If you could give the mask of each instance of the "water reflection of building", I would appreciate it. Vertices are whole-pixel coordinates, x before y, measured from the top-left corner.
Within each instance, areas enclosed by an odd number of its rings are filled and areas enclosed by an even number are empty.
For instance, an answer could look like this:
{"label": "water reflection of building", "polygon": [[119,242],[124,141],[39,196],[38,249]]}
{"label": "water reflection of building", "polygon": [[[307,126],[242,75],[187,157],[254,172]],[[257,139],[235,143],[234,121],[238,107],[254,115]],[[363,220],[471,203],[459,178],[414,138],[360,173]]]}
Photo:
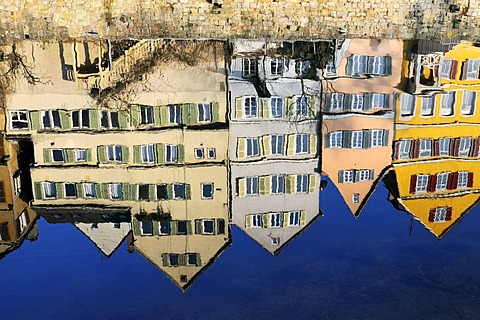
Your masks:
{"label": "water reflection of building", "polygon": [[[72,77],[63,77],[63,67],[33,70],[50,80],[44,85],[31,87],[19,80],[15,93],[6,98],[9,117],[7,133],[11,136],[25,136],[33,140],[35,159],[32,174],[35,207],[62,219],[66,209],[73,210],[75,225],[98,245],[99,241],[109,242],[108,236],[123,236],[128,230],[121,225],[117,229],[114,221],[104,230],[94,221],[83,221],[80,217],[94,211],[104,216],[113,208],[130,211],[136,223],[140,221],[139,216],[154,215],[170,220],[171,228],[169,236],[157,238],[158,229],[134,234],[133,247],[164,270],[164,265],[156,263],[156,258],[166,254],[183,256],[190,252],[201,253],[204,245],[206,252],[202,258],[202,271],[215,257],[209,250],[219,253],[229,239],[226,153],[228,137],[225,118],[226,113],[224,44],[217,42],[176,42],[159,40],[149,42],[141,41],[130,46],[116,61],[123,60],[121,64],[109,62],[109,68],[103,66],[104,56],[101,45],[95,61],[99,65],[90,73],[77,70]],[[36,66],[65,65],[66,45],[32,43],[32,47],[24,48],[26,56],[35,56]],[[203,237],[182,233],[180,226],[193,226],[198,219],[203,221]],[[177,284],[183,288],[190,284],[198,270],[194,272],[181,272],[181,277],[174,277]],[[210,229],[212,219],[219,242],[211,245]],[[178,240],[184,244],[173,247],[161,244],[166,241]],[[160,51],[164,46],[174,46],[168,57]],[[181,270],[180,266],[173,263],[166,269]],[[85,44],[91,57],[94,45]],[[106,253],[113,249],[109,244],[101,250]],[[74,50],[73,62],[80,59]],[[183,53],[174,56],[178,50]],[[158,60],[152,60],[158,54]]]}
{"label": "water reflection of building", "polygon": [[317,75],[318,69],[307,59],[288,59],[278,53],[283,48],[281,44],[250,41],[238,42],[234,43],[234,53],[229,72],[230,106],[230,131],[229,156],[231,172],[232,221],[240,228],[272,254],[278,254],[283,247],[310,224],[319,216],[319,186],[317,144],[317,122],[320,87],[318,82],[313,80]]}
{"label": "water reflection of building", "polygon": [[480,187],[477,183],[480,166],[478,157],[480,130],[476,116],[480,105],[477,96],[480,89],[479,71],[480,49],[468,43],[441,46],[434,42],[421,42],[417,43],[418,53],[413,55],[408,69],[412,80],[411,92],[420,94],[402,93],[397,105],[396,130],[394,149],[394,164],[395,172],[387,180],[387,184],[391,190],[390,198],[397,207],[411,213],[440,239],[478,202]]}
{"label": "water reflection of building", "polygon": [[359,216],[385,170],[391,163],[391,145],[393,133],[393,95],[401,84],[401,69],[403,58],[403,42],[395,40],[343,40],[337,42],[334,56],[324,71],[325,78],[322,82],[325,89],[323,109],[324,113],[322,127],[323,136],[322,161],[322,174],[328,176],[338,189],[355,218]]}

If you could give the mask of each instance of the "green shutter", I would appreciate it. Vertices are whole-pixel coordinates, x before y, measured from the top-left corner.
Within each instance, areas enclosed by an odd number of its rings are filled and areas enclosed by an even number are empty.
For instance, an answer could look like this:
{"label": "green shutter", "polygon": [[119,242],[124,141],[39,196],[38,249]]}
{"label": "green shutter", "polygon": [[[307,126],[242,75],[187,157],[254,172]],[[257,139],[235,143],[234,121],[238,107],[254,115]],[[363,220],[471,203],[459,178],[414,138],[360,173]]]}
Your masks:
{"label": "green shutter", "polygon": [[56,198],[59,199],[64,198],[64,188],[63,183],[55,183],[56,191]]}
{"label": "green shutter", "polygon": [[352,131],[348,131],[346,130],[344,131],[343,132],[343,138],[342,136],[343,142],[343,147],[346,148],[351,148],[352,142]]}
{"label": "green shutter", "polygon": [[187,230],[187,234],[190,235],[192,234],[192,221],[187,221],[186,224]]}
{"label": "green shutter", "polygon": [[[139,236],[141,235],[140,222],[138,220],[134,219],[133,220],[133,231],[135,236]],[[163,259],[165,254],[162,254],[162,259]]]}
{"label": "green shutter", "polygon": [[64,150],[66,163],[74,163],[76,159],[75,149],[66,149]]}
{"label": "green shutter", "polygon": [[29,113],[30,119],[31,130],[32,129],[37,130],[41,128],[42,128],[41,117],[40,111],[32,111]]}
{"label": "green shutter", "polygon": [[270,156],[271,154],[271,135],[263,135],[261,139],[261,144],[262,155],[266,156]]}
{"label": "green shutter", "polygon": [[169,184],[168,183],[167,188],[168,199],[171,199],[169,200],[173,199],[173,184]]}
{"label": "green shutter", "polygon": [[305,226],[306,224],[306,211],[302,210],[300,213],[300,226]]}
{"label": "green shutter", "polygon": [[129,200],[135,201],[138,200],[138,185],[136,184],[129,184]]}
{"label": "green shutter", "polygon": [[245,218],[245,228],[251,228],[251,225],[252,215],[246,215]]}
{"label": "green shutter", "polygon": [[180,163],[184,163],[185,161],[185,149],[184,145],[181,144],[177,146],[178,150],[178,161],[176,162]]}
{"label": "green shutter", "polygon": [[286,113],[287,117],[290,117],[294,115],[295,113],[295,99],[292,97],[289,97],[285,98],[285,105]]}
{"label": "green shutter", "polygon": [[[101,183],[100,186],[100,193],[102,198],[106,199],[110,199],[109,184],[107,183]],[[98,195],[97,197],[99,197]]]}
{"label": "green shutter", "polygon": [[75,185],[77,193],[77,197],[79,198],[83,198],[84,196],[84,191],[83,184],[81,183],[76,183]]}
{"label": "green shutter", "polygon": [[129,200],[129,195],[130,193],[129,188],[129,184],[127,183],[122,183],[122,200]]}
{"label": "green shutter", "polygon": [[242,119],[243,117],[243,98],[241,97],[237,97],[235,100],[235,118],[238,119]]}
{"label": "green shutter", "polygon": [[219,105],[219,103],[217,102],[213,102],[212,105],[212,122],[220,122]]}
{"label": "green shutter", "polygon": [[240,159],[245,158],[246,152],[246,138],[237,138],[237,158]]}
{"label": "green shutter", "polygon": [[323,140],[324,146],[322,147],[326,148],[330,148],[330,137],[331,133],[326,133],[325,135],[324,142]]}
{"label": "green shutter", "polygon": [[156,127],[160,127],[162,123],[161,120],[161,107],[159,106],[154,106],[153,109],[154,124]]}
{"label": "green shutter", "polygon": [[156,201],[156,185],[154,184],[149,184],[149,201]]}
{"label": "green shutter", "polygon": [[132,127],[138,127],[140,122],[140,106],[138,105],[131,105],[130,109],[131,115],[131,123]]}
{"label": "green shutter", "polygon": [[339,172],[338,170],[338,183],[344,183],[344,170],[340,170]]}
{"label": "green shutter", "polygon": [[270,98],[259,98],[260,109],[259,112],[260,116],[264,118],[270,118],[270,111],[269,107],[270,103]]}
{"label": "green shutter", "polygon": [[182,105],[181,106],[181,113],[182,123],[185,124],[190,124],[190,104],[184,104]]}
{"label": "green shutter", "polygon": [[292,194],[296,193],[296,175],[287,175],[285,180],[286,186],[285,191],[286,189],[286,193],[290,193]]}
{"label": "green shutter", "polygon": [[128,127],[128,121],[126,112],[122,110],[119,110],[118,112],[119,128],[122,129],[127,129]]}
{"label": "green shutter", "polygon": [[389,130],[383,130],[383,144],[381,145],[385,146],[388,146],[389,136]]}
{"label": "green shutter", "polygon": [[106,146],[102,145],[97,147],[97,157],[99,162],[102,163],[107,163],[108,161],[107,162]]}
{"label": "green shutter", "polygon": [[70,115],[68,111],[64,110],[58,110],[60,118],[61,124],[61,128],[64,130],[70,129],[71,127]]}
{"label": "green shutter", "polygon": [[171,235],[176,235],[177,233],[177,222],[176,220],[172,220],[170,223]]}
{"label": "green shutter", "polygon": [[266,187],[266,179],[269,179],[269,176],[263,176],[259,177],[259,191],[260,195],[263,195],[267,194]]}
{"label": "green shutter", "polygon": [[295,154],[295,140],[296,136],[295,134],[291,134],[287,136],[287,155],[289,155],[290,156]]}
{"label": "green shutter", "polygon": [[201,256],[200,253],[196,253],[196,266],[201,266],[202,264],[201,260]]}
{"label": "green shutter", "polygon": [[162,253],[161,255],[163,267],[164,266],[166,267],[169,266],[168,261],[168,257],[170,256],[166,253]]}
{"label": "green shutter", "polygon": [[43,150],[43,159],[44,163],[48,163],[52,162],[52,154],[51,149],[46,148],[44,149]]}
{"label": "green shutter", "polygon": [[317,136],[314,134],[310,134],[309,137],[310,139],[309,144],[310,142],[309,149],[309,153],[312,155],[316,155],[317,151]]}
{"label": "green shutter", "polygon": [[371,148],[372,140],[371,142],[372,131],[370,130],[363,130],[363,138],[362,147],[363,149],[367,149]]}
{"label": "green shutter", "polygon": [[195,234],[201,234],[203,233],[203,229],[202,220],[200,219],[195,219]]}
{"label": "green shutter", "polygon": [[133,162],[137,164],[142,163],[141,158],[141,146],[139,145],[134,145],[133,148]]}
{"label": "green shutter", "polygon": [[185,184],[185,196],[187,200],[190,200],[191,198],[191,185],[189,184]]}
{"label": "green shutter", "polygon": [[96,198],[100,198],[99,199],[103,198],[101,186],[101,184],[97,183],[95,183],[94,186],[95,190]]}
{"label": "green shutter", "polygon": [[373,93],[367,93],[365,94],[364,95],[364,111],[368,111],[372,108],[373,98]]}
{"label": "green shutter", "polygon": [[198,106],[199,105],[190,103],[191,104],[187,104],[187,109],[189,113],[188,120],[189,122],[186,124],[193,124],[198,123]]}
{"label": "green shutter", "polygon": [[270,214],[266,213],[268,214],[262,214],[262,223],[264,228],[268,228],[270,226],[269,222],[270,218]]}
{"label": "green shutter", "polygon": [[157,221],[152,221],[153,223],[153,235],[155,236],[159,236],[159,222]]}
{"label": "green shutter", "polygon": [[99,110],[95,109],[90,109],[89,112],[90,128],[94,129],[98,129],[100,128],[99,117]]}
{"label": "green shutter", "polygon": [[155,163],[160,164],[166,163],[165,162],[165,148],[164,144],[158,143],[154,145],[155,153]]}
{"label": "green shutter", "polygon": [[92,160],[92,152],[91,148],[87,148],[89,149],[86,149],[86,160],[87,162],[91,162]]}
{"label": "green shutter", "polygon": [[128,163],[129,159],[129,150],[127,146],[121,146],[122,158],[122,163]]}
{"label": "green shutter", "polygon": [[246,178],[237,178],[238,188],[238,196],[241,197],[245,197],[246,195]]}
{"label": "green shutter", "polygon": [[43,199],[42,190],[42,183],[40,182],[36,182],[34,183],[34,187],[35,199],[37,199],[38,200]]}
{"label": "green shutter", "polygon": [[178,257],[178,265],[181,266],[186,266],[186,254],[179,254]]}
{"label": "green shutter", "polygon": [[160,121],[162,125],[168,125],[169,123],[169,117],[168,110],[169,110],[168,106],[160,106]]}

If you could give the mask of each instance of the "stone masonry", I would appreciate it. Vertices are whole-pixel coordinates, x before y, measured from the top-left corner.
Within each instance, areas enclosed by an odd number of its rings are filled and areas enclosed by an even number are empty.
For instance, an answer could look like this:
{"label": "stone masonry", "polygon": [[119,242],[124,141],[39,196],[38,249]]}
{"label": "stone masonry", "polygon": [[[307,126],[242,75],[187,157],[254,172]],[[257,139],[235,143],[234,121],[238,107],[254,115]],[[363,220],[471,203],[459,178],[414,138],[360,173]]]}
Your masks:
{"label": "stone masonry", "polygon": [[213,38],[217,39],[236,38],[304,39],[337,38],[434,39],[465,39],[475,41],[480,29],[480,0],[343,0],[191,0],[4,0],[0,6],[0,42],[6,42],[28,38],[40,40],[66,40],[70,39],[107,38],[115,39],[128,37],[141,38],[163,37],[182,38]]}

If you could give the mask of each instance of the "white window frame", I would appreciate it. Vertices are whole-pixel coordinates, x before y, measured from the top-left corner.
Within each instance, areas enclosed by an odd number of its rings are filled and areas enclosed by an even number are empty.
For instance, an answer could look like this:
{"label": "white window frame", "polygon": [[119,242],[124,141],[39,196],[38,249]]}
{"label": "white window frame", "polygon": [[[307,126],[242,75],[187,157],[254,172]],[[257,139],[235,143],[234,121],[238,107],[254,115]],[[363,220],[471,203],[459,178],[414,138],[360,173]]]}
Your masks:
{"label": "white window frame", "polygon": [[450,145],[451,139],[449,138],[440,138],[439,141],[439,155],[442,156],[449,156],[450,154]]}
{"label": "white window frame", "polygon": [[447,59],[443,58],[440,64],[440,68],[439,73],[440,77],[448,79],[450,78],[451,68],[452,70],[453,60],[451,59]]}
{"label": "white window frame", "polygon": [[297,134],[295,137],[295,154],[305,154],[309,153],[310,145],[310,135],[308,134]]}
{"label": "white window frame", "polygon": [[343,131],[335,131],[330,133],[330,138],[329,136],[330,144],[330,148],[342,148],[343,146]]}
{"label": "white window frame", "polygon": [[466,171],[460,171],[458,172],[457,189],[466,189],[468,185],[468,172]]}
{"label": "white window frame", "polygon": [[472,139],[469,137],[461,137],[460,140],[458,152],[458,156],[461,157],[468,157],[470,152],[470,150],[472,143]]}
{"label": "white window frame", "polygon": [[257,118],[258,116],[258,109],[259,105],[258,104],[258,100],[256,96],[247,96],[243,97],[243,105],[244,117],[249,118]]}
{"label": "white window frame", "polygon": [[154,145],[152,144],[148,144],[144,145],[141,145],[140,152],[141,150],[141,159],[142,163],[154,163],[155,159]]}
{"label": "white window frame", "polygon": [[[245,153],[246,157],[255,157],[260,156],[260,143],[258,137],[248,137],[250,138],[245,138]],[[256,146],[256,151],[255,149]],[[250,148],[250,153],[249,151]]]}
{"label": "white window frame", "polygon": [[363,131],[352,131],[351,142],[351,147],[354,149],[358,149],[363,148]]}
{"label": "white window frame", "polygon": [[355,175],[354,170],[344,170],[343,173],[343,183],[354,183],[355,179]]}
{"label": "white window frame", "polygon": [[308,105],[308,97],[305,95],[300,95],[298,96],[294,96],[295,106],[295,114],[296,116],[307,117],[308,115],[309,106]]}
{"label": "white window frame", "polygon": [[453,90],[452,92],[442,93],[441,96],[441,101],[440,106],[441,104],[440,111],[440,115],[445,117],[449,116],[453,116],[455,113],[455,109],[454,111],[455,105],[455,93]]}
{"label": "white window frame", "polygon": [[[56,192],[56,188],[55,183],[51,182],[44,181],[42,183],[43,199],[56,199],[57,195]],[[53,192],[53,196],[48,194],[52,194],[52,193],[49,193],[49,191],[53,191]],[[47,189],[48,188],[50,189]]]}
{"label": "white window frame", "polygon": [[178,145],[165,144],[165,162],[171,163],[175,163],[178,162]]}
{"label": "white window frame", "polygon": [[204,148],[194,148],[194,152],[196,160],[197,159],[204,159],[205,157],[205,155]]}
{"label": "white window frame", "polygon": [[446,222],[447,208],[448,207],[439,207],[435,209],[435,210],[433,222],[436,223],[441,223]]}
{"label": "white window frame", "polygon": [[[87,150],[85,149],[75,149],[75,158],[76,162],[86,162],[87,160]],[[84,155],[84,157],[81,156]]]}
{"label": "white window frame", "polygon": [[450,173],[448,172],[437,173],[436,187],[435,191],[443,191],[447,190],[447,188],[448,178]]}
{"label": "white window frame", "polygon": [[140,106],[140,125],[153,125],[154,121],[154,114],[153,107],[151,106]]}
{"label": "white window frame", "polygon": [[296,175],[295,184],[295,189],[296,193],[308,193],[309,189],[309,175],[307,174],[298,174]]}
{"label": "white window frame", "polygon": [[[41,116],[40,120],[41,122],[42,128],[47,129],[60,129],[61,127],[61,120],[59,111],[55,109],[51,110],[44,110],[40,112],[40,116]],[[43,118],[46,116],[48,116],[50,122],[50,126],[45,126],[44,122],[43,124]],[[57,127],[54,122],[54,117],[53,112],[59,113],[58,114],[58,120],[59,122]]]}
{"label": "white window frame", "polygon": [[420,139],[419,150],[419,158],[424,158],[433,156],[432,155],[432,147],[433,141],[430,139]]}
{"label": "white window frame", "polygon": [[285,68],[284,58],[271,58],[270,61],[270,74],[274,76],[282,76]]}
{"label": "white window frame", "polygon": [[268,214],[268,224],[269,228],[281,228],[282,226],[282,213],[280,212],[273,212]]}
{"label": "white window frame", "polygon": [[[122,146],[120,145],[107,145],[106,147],[107,159],[108,161],[115,162],[121,162],[123,158],[122,150]],[[113,155],[112,156],[112,157],[109,156]]]}
{"label": "white window frame", "polygon": [[344,97],[345,97],[344,93],[339,93],[335,92],[330,94],[330,102],[329,100],[330,106],[330,110],[334,112],[342,111],[344,108]]}
{"label": "white window frame", "polygon": [[[24,110],[11,110],[10,113],[10,126],[12,130],[29,130],[29,117],[28,111]],[[21,124],[25,123],[27,127],[21,128],[23,127],[17,127],[17,128],[13,125],[16,123]],[[23,117],[26,119],[21,119]]]}
{"label": "white window frame", "polygon": [[[56,148],[52,149],[51,150],[51,156],[52,162],[57,163],[64,163],[66,162],[66,158],[64,149]],[[55,160],[54,157],[54,151],[60,151],[60,152],[62,156],[62,160]]]}
{"label": "white window frame", "polygon": [[381,130],[375,129],[371,131],[372,140],[371,138],[371,146],[374,147],[383,146],[384,132],[384,130]]}
{"label": "white window frame", "polygon": [[254,228],[263,228],[263,223],[262,214],[252,214],[251,217],[251,227]]}
{"label": "white window frame", "polygon": [[285,145],[285,136],[280,134],[272,134],[270,138],[271,138],[271,154],[274,155],[284,155]]}
{"label": "white window frame", "polygon": [[385,108],[385,106],[386,94],[376,93],[372,93],[371,96],[371,108],[374,109],[380,109]]}
{"label": "white window frame", "polygon": [[216,157],[216,148],[207,148],[207,158],[210,159],[215,159]]}
{"label": "white window frame", "polygon": [[357,182],[361,182],[370,180],[370,170],[366,169],[364,170],[359,170],[358,175],[359,177]]}
{"label": "white window frame", "polygon": [[[90,122],[91,119],[90,118],[89,110],[87,109],[81,109],[79,110],[74,110],[70,111],[71,125],[72,128],[78,128],[76,129],[85,128],[90,128],[91,123]],[[74,118],[74,113],[78,113],[78,126],[74,126],[73,120]],[[88,118],[88,125],[87,125],[83,123],[87,121],[84,120],[84,112],[85,110]]]}
{"label": "white window frame", "polygon": [[109,192],[109,197],[110,199],[115,201],[119,201],[123,199],[123,185],[120,183],[110,183],[108,184]]}
{"label": "white window frame", "polygon": [[[153,229],[154,229],[153,225],[153,221],[151,220],[147,220],[145,221],[139,221],[140,223],[140,229],[141,235],[146,236],[152,236],[153,234]],[[151,233],[148,233],[144,232],[143,225],[146,221],[147,222],[151,224],[152,228],[152,229]]]}
{"label": "white window frame", "polygon": [[434,106],[435,102],[433,97],[421,97],[421,110],[420,112],[422,117],[429,117],[434,115]]}
{"label": "white window frame", "polygon": [[207,123],[212,122],[212,107],[211,103],[199,103],[198,105],[197,103],[198,118],[198,122],[205,122]]}
{"label": "white window frame", "polygon": [[428,185],[429,175],[425,175],[419,174],[421,175],[417,175],[415,193],[426,193],[427,191]]}
{"label": "white window frame", "polygon": [[245,194],[248,196],[252,196],[259,195],[259,177],[257,176],[252,176],[250,177],[246,177],[245,180]]}
{"label": "white window frame", "polygon": [[[101,128],[105,128],[110,129],[119,128],[120,126],[119,112],[118,111],[104,110],[99,110],[99,124]],[[106,127],[102,125],[101,121],[104,113],[107,115],[108,126]],[[117,116],[118,126],[113,126],[112,119],[112,114],[117,114]]]}
{"label": "white window frame", "polygon": [[[210,183],[202,183],[201,186],[201,190],[202,194],[201,195],[202,199],[213,199],[214,195],[214,183],[212,182]],[[204,196],[204,190],[205,186],[211,186],[211,195],[208,197]]]}
{"label": "white window frame", "polygon": [[352,203],[359,203],[360,199],[360,197],[359,193],[355,193],[353,194],[352,195]]}
{"label": "white window frame", "polygon": [[295,227],[300,226],[301,214],[301,212],[299,211],[292,211],[288,212],[288,217],[287,226],[290,227]]}
{"label": "white window frame", "polygon": [[407,93],[401,93],[400,96],[400,111],[401,117],[411,117],[414,115],[415,103],[415,96],[412,95]]}
{"label": "white window frame", "polygon": [[351,94],[351,110],[356,111],[362,111],[364,108],[365,102],[365,98],[364,94]]}
{"label": "white window frame", "polygon": [[257,71],[257,63],[256,59],[250,58],[242,58],[242,77],[244,78],[248,78],[253,77],[256,75]]}
{"label": "white window frame", "polygon": [[172,124],[176,124],[178,125],[182,123],[182,107],[179,105],[170,105],[169,107],[168,105],[169,119],[169,123]]}
{"label": "white window frame", "polygon": [[[285,180],[285,176],[283,175],[273,175],[269,178],[271,179],[270,183],[271,187],[271,193],[274,194],[284,194],[285,192],[285,185],[286,187]],[[276,183],[276,188],[274,188],[274,180]]]}
{"label": "white window frame", "polygon": [[[215,232],[215,220],[213,219],[203,219],[202,222],[202,234],[208,234],[213,235]],[[211,232],[207,232],[205,227],[205,222],[211,222],[213,225],[212,230]]]}
{"label": "white window frame", "polygon": [[400,140],[400,143],[398,153],[398,158],[401,159],[409,159],[410,157],[410,150],[412,142],[412,140],[410,139],[406,139],[404,140]]}
{"label": "white window frame", "polygon": [[475,112],[476,99],[476,95],[477,95],[475,91],[468,90],[464,90],[462,94],[462,98],[461,113],[464,116],[472,116]]}
{"label": "white window frame", "polygon": [[273,118],[279,118],[283,117],[283,113],[284,107],[283,97],[277,96],[274,96],[270,97],[270,116]]}
{"label": "white window frame", "polygon": [[[89,183],[85,182],[84,184],[83,182],[83,193],[85,198],[96,198],[96,193],[95,184],[93,183]],[[93,194],[93,196],[91,195],[89,195],[89,193]],[[94,192],[89,192],[92,191]]]}
{"label": "white window frame", "polygon": [[480,63],[480,59],[467,59],[466,64],[467,62],[467,71],[465,79],[468,80],[478,80],[479,68]]}
{"label": "white window frame", "polygon": [[[173,199],[181,200],[185,200],[187,198],[186,189],[186,184],[184,183],[175,183],[173,186]],[[181,195],[177,195],[177,191],[176,193],[175,188],[178,186],[183,187],[183,198]]]}
{"label": "white window frame", "polygon": [[[78,193],[77,192],[75,183],[70,182],[67,182],[63,183],[63,193],[65,198],[76,198],[78,197]],[[67,185],[73,185],[73,189],[75,190],[75,195],[67,195]]]}

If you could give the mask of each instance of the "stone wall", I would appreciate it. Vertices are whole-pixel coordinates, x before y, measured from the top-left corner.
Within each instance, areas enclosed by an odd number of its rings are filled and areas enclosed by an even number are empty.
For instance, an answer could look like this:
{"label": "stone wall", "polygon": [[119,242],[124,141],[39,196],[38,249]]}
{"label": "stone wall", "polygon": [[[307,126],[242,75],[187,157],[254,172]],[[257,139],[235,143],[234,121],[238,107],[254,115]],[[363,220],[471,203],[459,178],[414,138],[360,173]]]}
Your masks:
{"label": "stone wall", "polygon": [[[23,0],[7,0],[0,7],[0,36],[5,41],[27,38],[43,40],[64,40],[70,38],[119,38],[132,37],[139,38],[162,37],[185,38],[257,38],[290,39],[335,38],[343,37],[354,38],[384,38],[407,39],[421,38],[462,39],[474,40],[480,29],[480,1],[474,0],[400,0],[394,1],[380,0],[238,0]],[[455,13],[450,12],[449,7],[454,4],[458,6],[459,11]]]}

